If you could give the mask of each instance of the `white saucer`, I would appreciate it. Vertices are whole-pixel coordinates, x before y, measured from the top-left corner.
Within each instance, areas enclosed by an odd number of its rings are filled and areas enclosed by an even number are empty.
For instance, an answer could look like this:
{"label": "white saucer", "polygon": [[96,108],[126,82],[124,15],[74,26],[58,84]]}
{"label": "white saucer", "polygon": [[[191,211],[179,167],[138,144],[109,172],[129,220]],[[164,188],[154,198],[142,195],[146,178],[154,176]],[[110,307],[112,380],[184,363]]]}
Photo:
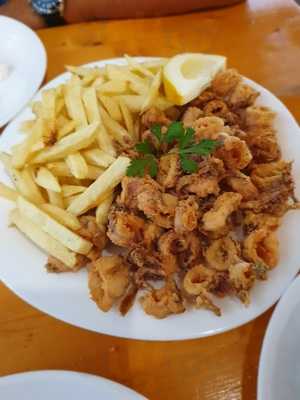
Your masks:
{"label": "white saucer", "polygon": [[258,400],[300,400],[300,348],[299,344],[300,332],[300,277],[297,277],[285,293],[276,308],[269,323],[264,339],[259,368],[258,387]]}
{"label": "white saucer", "polygon": [[0,81],[0,128],[9,121],[26,105],[36,92],[43,80],[46,68],[47,60],[45,49],[41,41],[33,31],[25,25],[11,18],[0,16],[0,30],[1,34],[0,47],[0,64],[5,64],[9,66],[9,76],[5,79]]}
{"label": "white saucer", "polygon": [[146,400],[147,399],[134,391],[122,385],[104,378],[92,375],[76,372],[51,370],[53,371],[38,371],[16,374],[0,378],[0,398],[4,400],[65,400],[67,399],[74,400]]}

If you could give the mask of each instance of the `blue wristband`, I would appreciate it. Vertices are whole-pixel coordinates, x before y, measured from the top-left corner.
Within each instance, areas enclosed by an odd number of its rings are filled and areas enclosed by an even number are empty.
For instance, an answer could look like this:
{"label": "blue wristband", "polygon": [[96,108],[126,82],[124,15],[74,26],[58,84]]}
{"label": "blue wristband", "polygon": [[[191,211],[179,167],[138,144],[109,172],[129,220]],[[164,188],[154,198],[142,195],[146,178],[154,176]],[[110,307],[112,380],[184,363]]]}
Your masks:
{"label": "blue wristband", "polygon": [[0,0],[0,6],[6,3],[8,0]]}

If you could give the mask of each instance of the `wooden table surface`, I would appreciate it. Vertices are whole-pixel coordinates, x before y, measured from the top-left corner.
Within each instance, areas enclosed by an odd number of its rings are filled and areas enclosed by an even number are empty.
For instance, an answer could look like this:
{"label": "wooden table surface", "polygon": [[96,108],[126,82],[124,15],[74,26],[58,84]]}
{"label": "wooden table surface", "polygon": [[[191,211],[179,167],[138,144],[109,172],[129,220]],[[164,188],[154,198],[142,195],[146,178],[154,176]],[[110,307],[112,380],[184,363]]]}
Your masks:
{"label": "wooden table surface", "polygon": [[[255,400],[259,357],[263,338],[272,310],[241,328],[209,338],[179,342],[147,342],[115,338],[86,331],[61,322],[42,313],[25,303],[0,283],[0,375],[39,369],[67,369],[100,375],[127,385],[153,400],[183,399],[194,400]],[[120,56],[124,54],[167,56],[182,52],[205,52],[227,55],[230,64],[243,74],[257,81],[279,96],[299,121],[300,117],[300,76],[299,71],[300,49],[300,8],[293,0],[250,0],[246,3],[223,9],[169,18],[128,21],[97,22],[38,31],[47,51],[48,59],[47,81],[62,72],[65,64],[79,64],[101,59]]]}

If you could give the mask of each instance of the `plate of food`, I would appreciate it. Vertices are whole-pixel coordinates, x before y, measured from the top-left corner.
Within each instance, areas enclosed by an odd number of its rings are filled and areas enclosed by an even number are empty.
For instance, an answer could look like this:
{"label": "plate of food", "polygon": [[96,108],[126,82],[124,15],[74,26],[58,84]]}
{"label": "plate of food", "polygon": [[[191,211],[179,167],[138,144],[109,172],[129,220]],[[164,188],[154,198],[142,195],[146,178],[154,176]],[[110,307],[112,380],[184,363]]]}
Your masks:
{"label": "plate of food", "polygon": [[3,165],[0,170],[0,244],[2,259],[0,272],[2,281],[24,300],[54,317],[90,330],[122,337],[149,340],[176,340],[203,337],[233,329],[256,318],[276,302],[298,271],[300,255],[298,236],[300,224],[297,196],[300,188],[299,127],[285,106],[268,90],[226,66],[226,57],[201,54],[182,54],[169,59],[128,57],[97,62],[78,67],[67,67],[68,72],[59,76],[45,86],[26,110],[7,127],[0,140],[0,158]]}
{"label": "plate of food", "polygon": [[0,54],[0,127],[4,126],[10,120],[28,103],[36,92],[43,81],[47,63],[47,58],[44,46],[37,34],[24,24],[14,19],[0,15],[0,29],[1,33]]}
{"label": "plate of food", "polygon": [[299,378],[300,364],[299,340],[300,330],[299,316],[300,306],[300,277],[297,277],[284,294],[276,307],[268,326],[265,336],[261,353],[259,366],[258,385],[258,400],[280,400],[284,398],[291,400],[298,400],[300,391],[300,382]]}
{"label": "plate of food", "polygon": [[91,400],[101,399],[120,400],[146,400],[145,398],[132,390],[122,385],[107,379],[101,377],[88,374],[61,370],[45,370],[14,374],[0,378],[0,390],[2,397],[6,400],[16,400],[21,398],[25,400],[39,400],[42,398],[45,400],[51,400],[54,398],[57,400],[64,400],[71,397],[74,400],[81,400],[87,398]]}

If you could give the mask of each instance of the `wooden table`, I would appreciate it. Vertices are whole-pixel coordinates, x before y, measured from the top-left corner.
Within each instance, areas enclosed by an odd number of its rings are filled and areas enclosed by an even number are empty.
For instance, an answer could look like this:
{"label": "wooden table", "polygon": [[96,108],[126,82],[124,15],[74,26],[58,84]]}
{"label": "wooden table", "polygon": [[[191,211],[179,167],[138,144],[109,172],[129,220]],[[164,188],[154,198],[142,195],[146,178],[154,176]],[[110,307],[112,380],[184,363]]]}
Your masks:
{"label": "wooden table", "polygon": [[[68,369],[101,375],[127,385],[154,400],[184,399],[193,400],[256,400],[257,371],[263,336],[272,311],[266,313],[254,321],[238,329],[213,337],[197,340],[166,343],[125,340],[93,333],[73,327],[48,316],[27,305],[4,286],[0,284],[0,375],[39,369]],[[168,18],[130,21],[98,22],[44,30],[37,32],[47,48],[48,62],[47,81],[62,72],[65,64],[78,64],[101,59],[124,55],[122,54],[168,56],[181,52],[205,52],[227,55],[230,65],[238,68],[240,72],[265,86],[282,99],[296,117],[300,121],[300,76],[299,71],[300,49],[300,8],[291,0],[250,0],[246,3],[219,10]],[[1,263],[1,268],[10,268]]]}

